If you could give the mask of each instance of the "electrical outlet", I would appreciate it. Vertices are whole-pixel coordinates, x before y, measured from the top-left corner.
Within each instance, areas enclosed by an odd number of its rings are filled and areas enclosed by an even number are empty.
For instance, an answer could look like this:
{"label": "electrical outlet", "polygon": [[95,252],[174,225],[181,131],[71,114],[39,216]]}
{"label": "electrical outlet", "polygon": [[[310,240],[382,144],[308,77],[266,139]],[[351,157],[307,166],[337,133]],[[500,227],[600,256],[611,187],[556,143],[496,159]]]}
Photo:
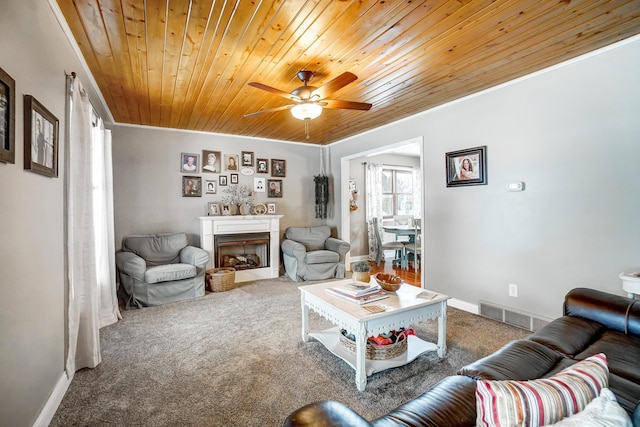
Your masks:
{"label": "electrical outlet", "polygon": [[514,297],[517,298],[518,296],[518,285],[516,284],[509,284],[509,291],[508,289],[509,295],[510,297]]}

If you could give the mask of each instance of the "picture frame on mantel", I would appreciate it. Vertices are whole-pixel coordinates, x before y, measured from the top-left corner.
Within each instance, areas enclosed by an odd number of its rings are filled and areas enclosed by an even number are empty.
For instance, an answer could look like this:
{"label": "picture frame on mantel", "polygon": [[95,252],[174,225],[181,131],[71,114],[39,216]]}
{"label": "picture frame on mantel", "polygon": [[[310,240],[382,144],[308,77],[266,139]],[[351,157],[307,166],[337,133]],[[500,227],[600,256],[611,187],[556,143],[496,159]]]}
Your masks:
{"label": "picture frame on mantel", "polygon": [[446,186],[451,187],[480,185],[487,185],[487,145],[473,148],[449,152],[445,154],[446,175]]}
{"label": "picture frame on mantel", "polygon": [[0,67],[0,162],[15,164],[15,121],[16,117],[15,108],[15,80]]}
{"label": "picture frame on mantel", "polygon": [[55,116],[31,95],[24,95],[24,169],[49,177],[58,177],[58,144],[59,122]]}

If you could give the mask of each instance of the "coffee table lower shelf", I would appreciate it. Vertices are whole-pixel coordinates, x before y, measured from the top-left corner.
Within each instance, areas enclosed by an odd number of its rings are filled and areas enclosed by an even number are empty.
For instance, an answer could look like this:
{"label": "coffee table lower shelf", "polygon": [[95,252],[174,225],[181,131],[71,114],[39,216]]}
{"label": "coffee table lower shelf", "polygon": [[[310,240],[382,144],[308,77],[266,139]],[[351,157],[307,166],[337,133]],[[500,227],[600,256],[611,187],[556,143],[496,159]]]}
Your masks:
{"label": "coffee table lower shelf", "polygon": [[[438,347],[436,344],[424,341],[416,336],[411,335],[407,337],[407,351],[401,355],[394,358],[383,360],[376,360],[366,359],[365,366],[366,375],[370,376],[374,373],[388,369],[405,365],[411,362],[424,353],[428,351],[437,351]],[[356,354],[348,350],[341,344],[340,339],[341,332],[339,327],[335,327],[320,331],[309,332],[309,336],[314,338],[321,343],[332,353],[343,360],[356,371]]]}

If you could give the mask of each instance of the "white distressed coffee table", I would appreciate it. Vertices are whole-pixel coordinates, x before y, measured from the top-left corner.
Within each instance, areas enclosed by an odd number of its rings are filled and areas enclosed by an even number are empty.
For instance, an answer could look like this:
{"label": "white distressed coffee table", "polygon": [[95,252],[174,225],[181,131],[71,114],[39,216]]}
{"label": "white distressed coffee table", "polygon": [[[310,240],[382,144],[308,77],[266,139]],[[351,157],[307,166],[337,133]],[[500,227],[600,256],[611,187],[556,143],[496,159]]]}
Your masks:
{"label": "white distressed coffee table", "polygon": [[[423,353],[429,351],[436,351],[439,357],[443,358],[446,353],[446,316],[448,295],[437,294],[431,300],[416,297],[423,289],[404,284],[396,293],[390,293],[388,298],[368,304],[373,304],[385,307],[385,312],[372,314],[359,305],[350,302],[326,292],[326,288],[353,281],[350,279],[340,280],[304,286],[300,286],[302,315],[302,340],[307,343],[310,336],[319,341],[330,351],[355,369],[355,379],[358,390],[362,391],[366,388],[367,377],[376,372],[410,363]],[[438,318],[438,336],[437,343],[427,342],[415,336],[408,336],[407,351],[402,355],[388,360],[371,360],[365,358],[366,340],[368,336],[374,336],[404,327],[408,328],[421,321]],[[309,331],[309,308],[336,326],[320,331]],[[340,342],[341,328],[355,335],[356,339],[356,353],[349,352]]]}

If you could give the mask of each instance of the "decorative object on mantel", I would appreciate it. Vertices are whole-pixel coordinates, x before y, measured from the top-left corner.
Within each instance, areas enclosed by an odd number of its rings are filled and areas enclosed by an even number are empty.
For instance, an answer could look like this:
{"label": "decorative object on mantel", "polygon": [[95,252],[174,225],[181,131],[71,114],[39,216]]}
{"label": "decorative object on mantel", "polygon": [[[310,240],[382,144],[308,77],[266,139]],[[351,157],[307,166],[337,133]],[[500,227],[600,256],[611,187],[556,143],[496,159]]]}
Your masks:
{"label": "decorative object on mantel", "polygon": [[267,212],[267,207],[262,203],[257,203],[253,208],[253,212],[257,215],[265,215]]}
{"label": "decorative object on mantel", "polygon": [[[254,198],[251,188],[244,184],[237,185],[232,185],[222,191],[227,194],[223,198],[223,203],[233,205],[237,208],[236,209],[235,215],[242,215],[242,207],[250,208],[251,204],[253,204]],[[247,213],[249,210],[247,208]]]}
{"label": "decorative object on mantel", "polygon": [[315,202],[316,218],[325,219],[327,218],[327,208],[329,197],[329,178],[325,175],[324,164],[324,150],[321,146],[320,157],[320,173],[318,176],[314,176],[315,188]]}

